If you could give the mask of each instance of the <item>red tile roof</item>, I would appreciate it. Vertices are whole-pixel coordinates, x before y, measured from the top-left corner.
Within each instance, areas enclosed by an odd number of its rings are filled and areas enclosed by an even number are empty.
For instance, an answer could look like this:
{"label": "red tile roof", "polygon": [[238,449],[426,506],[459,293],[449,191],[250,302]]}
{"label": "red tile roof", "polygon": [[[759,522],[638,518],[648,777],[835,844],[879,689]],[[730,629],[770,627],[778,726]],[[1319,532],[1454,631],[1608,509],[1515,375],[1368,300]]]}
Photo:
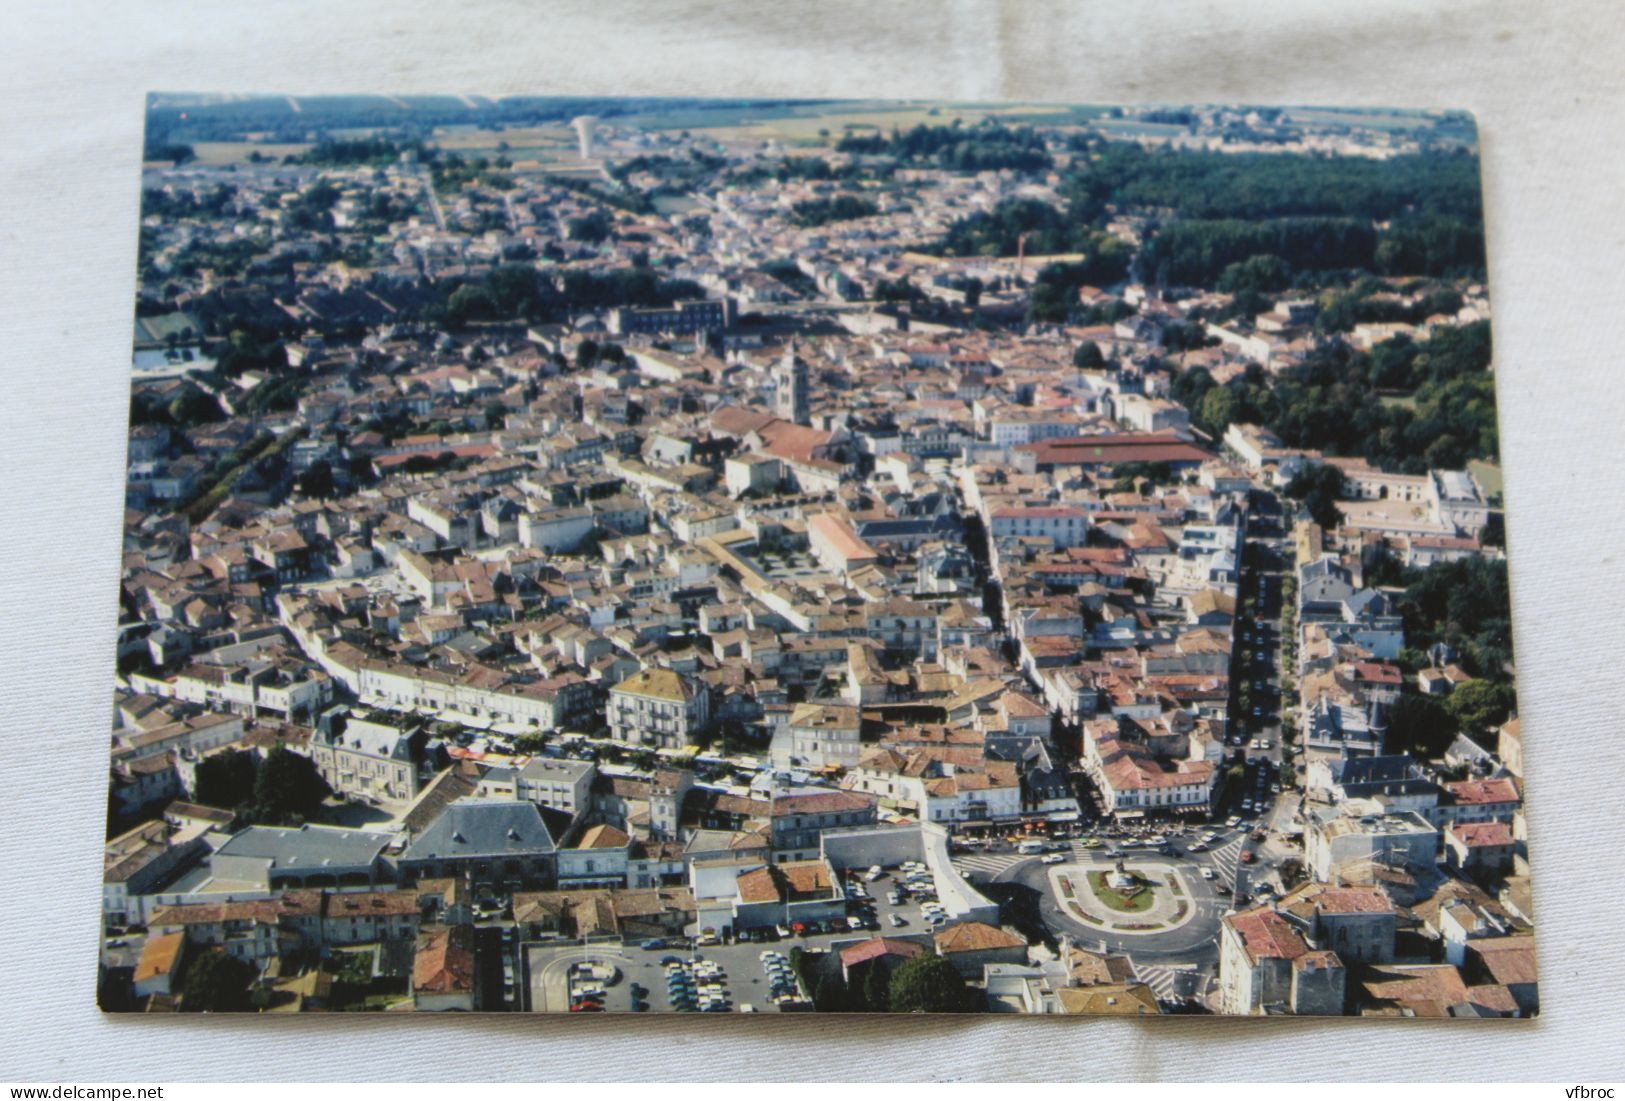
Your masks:
{"label": "red tile roof", "polygon": [[1513,837],[1510,828],[1506,823],[1493,821],[1476,823],[1458,823],[1452,826],[1450,832],[1460,843],[1469,848],[1509,846],[1513,844]]}
{"label": "red tile roof", "polygon": [[1230,914],[1224,920],[1240,937],[1250,961],[1256,963],[1263,959],[1276,959],[1293,960],[1310,950],[1296,930],[1274,910],[1261,909]]}
{"label": "red tile roof", "polygon": [[881,937],[875,937],[841,949],[840,960],[843,968],[848,968],[886,956],[894,956],[906,959],[916,958],[924,954],[925,950],[923,946],[915,942]]}
{"label": "red tile roof", "polygon": [[413,969],[413,992],[437,994],[472,992],[475,980],[475,963],[472,928],[465,925],[456,925],[432,934],[417,952]]}
{"label": "red tile roof", "polygon": [[961,952],[973,952],[1025,947],[1027,942],[1022,938],[997,927],[977,922],[965,922],[947,927],[936,934],[934,940],[938,953],[944,955]]}
{"label": "red tile roof", "polygon": [[1450,794],[1456,803],[1462,805],[1473,805],[1503,803],[1515,803],[1519,801],[1517,788],[1510,779],[1471,780],[1451,782],[1444,785],[1446,792]]}
{"label": "red tile roof", "polygon": [[1171,434],[1112,434],[1098,436],[1055,438],[1021,446],[1017,449],[1034,452],[1039,465],[1075,465],[1084,466],[1113,465],[1130,462],[1167,462],[1200,463],[1212,457],[1208,452]]}

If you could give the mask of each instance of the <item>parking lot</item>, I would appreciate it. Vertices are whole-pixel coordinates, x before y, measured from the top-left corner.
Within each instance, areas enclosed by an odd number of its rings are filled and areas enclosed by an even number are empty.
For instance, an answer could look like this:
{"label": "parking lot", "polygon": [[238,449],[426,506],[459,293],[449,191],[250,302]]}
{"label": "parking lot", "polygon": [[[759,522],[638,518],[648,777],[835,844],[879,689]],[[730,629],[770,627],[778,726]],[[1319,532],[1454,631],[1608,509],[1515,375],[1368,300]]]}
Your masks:
{"label": "parking lot", "polygon": [[[764,951],[778,952],[787,962],[793,947],[814,952],[868,937],[930,934],[931,928],[922,913],[920,899],[907,899],[894,905],[886,895],[899,881],[893,869],[865,886],[875,928],[848,929],[782,937],[774,942],[741,941],[689,948],[684,941],[669,940],[666,947],[644,949],[640,943],[536,944],[525,945],[531,1010],[563,1013],[571,1008],[572,977],[576,993],[591,985],[598,989],[590,998],[606,1012],[678,1012],[681,1000],[669,996],[673,984],[692,991],[694,1009],[708,986],[725,1000],[723,1011],[739,1012],[748,1004],[751,1012],[781,1012],[798,1008],[774,1003],[775,980],[761,957]],[[671,984],[666,961],[679,961],[685,977]],[[596,975],[586,973],[592,964],[600,969]],[[708,975],[708,965],[714,965],[720,973]],[[859,910],[862,900],[853,900],[852,909]],[[892,923],[894,913],[901,924]]]}
{"label": "parking lot", "polygon": [[697,995],[702,987],[715,986],[731,1012],[750,1004],[753,1012],[778,1012],[782,1008],[772,1001],[774,984],[759,954],[765,950],[781,951],[787,958],[791,947],[805,942],[795,939],[777,944],[737,943],[692,949],[680,948],[645,949],[629,944],[610,943],[556,947],[533,945],[527,947],[533,1011],[557,1012],[569,1010],[569,978],[571,970],[584,962],[615,970],[599,983],[603,993],[599,1000],[605,1012],[677,1012],[677,1002],[669,996],[667,960],[681,963],[685,984]]}

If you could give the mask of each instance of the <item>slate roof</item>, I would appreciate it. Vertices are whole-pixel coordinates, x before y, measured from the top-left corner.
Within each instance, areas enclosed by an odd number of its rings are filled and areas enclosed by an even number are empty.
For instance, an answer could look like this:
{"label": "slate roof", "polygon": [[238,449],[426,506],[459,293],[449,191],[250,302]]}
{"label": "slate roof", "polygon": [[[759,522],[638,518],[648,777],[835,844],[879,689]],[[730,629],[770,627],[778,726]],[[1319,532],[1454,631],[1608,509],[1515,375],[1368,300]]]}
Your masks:
{"label": "slate roof", "polygon": [[449,806],[406,850],[402,860],[449,859],[488,856],[529,856],[553,853],[556,847],[538,808],[527,801],[480,801],[457,802]]}

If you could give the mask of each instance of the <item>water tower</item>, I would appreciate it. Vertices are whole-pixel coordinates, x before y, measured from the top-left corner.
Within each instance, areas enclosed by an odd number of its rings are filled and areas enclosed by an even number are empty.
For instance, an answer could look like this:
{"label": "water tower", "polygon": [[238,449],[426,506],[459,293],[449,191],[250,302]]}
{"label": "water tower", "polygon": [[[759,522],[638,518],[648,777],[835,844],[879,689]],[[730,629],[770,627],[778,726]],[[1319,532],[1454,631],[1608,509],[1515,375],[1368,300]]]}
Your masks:
{"label": "water tower", "polygon": [[584,159],[590,159],[593,154],[593,143],[594,131],[597,121],[596,117],[584,115],[572,119],[571,126],[578,135],[579,149],[580,156]]}

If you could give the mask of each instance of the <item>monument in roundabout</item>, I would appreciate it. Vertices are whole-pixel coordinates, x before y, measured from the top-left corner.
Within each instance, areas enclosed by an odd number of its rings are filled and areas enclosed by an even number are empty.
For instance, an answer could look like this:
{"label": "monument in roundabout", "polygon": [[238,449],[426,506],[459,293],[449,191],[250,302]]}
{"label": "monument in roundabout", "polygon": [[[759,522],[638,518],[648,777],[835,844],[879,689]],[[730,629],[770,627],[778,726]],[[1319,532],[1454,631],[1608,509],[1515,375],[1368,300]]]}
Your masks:
{"label": "monument in roundabout", "polygon": [[1149,883],[1136,873],[1127,869],[1123,858],[1118,858],[1113,869],[1105,874],[1105,881],[1108,886],[1126,897],[1131,896]]}

